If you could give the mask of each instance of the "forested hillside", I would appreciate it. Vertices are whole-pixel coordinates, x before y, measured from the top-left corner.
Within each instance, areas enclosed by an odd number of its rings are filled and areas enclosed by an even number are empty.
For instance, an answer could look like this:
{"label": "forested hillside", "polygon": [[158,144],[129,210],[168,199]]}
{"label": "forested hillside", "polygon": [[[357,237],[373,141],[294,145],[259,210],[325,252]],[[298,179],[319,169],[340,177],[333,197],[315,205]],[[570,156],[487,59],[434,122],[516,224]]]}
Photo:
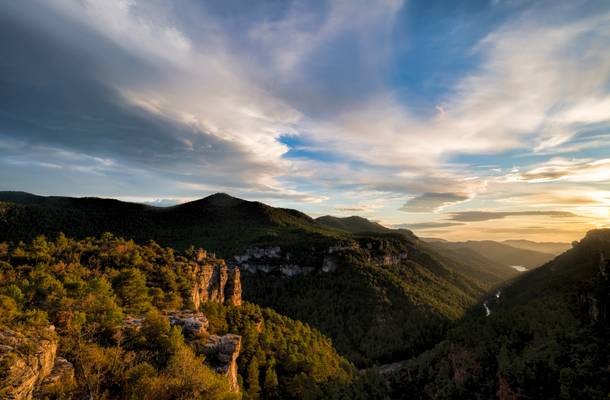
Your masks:
{"label": "forested hillside", "polygon": [[608,338],[610,334],[610,263],[605,255],[610,254],[610,230],[592,231],[572,249],[546,265],[523,276],[501,291],[500,296],[489,301],[491,315],[486,317],[482,307],[477,308],[448,332],[446,339],[429,351],[405,363],[403,368],[393,377],[393,398],[453,399],[458,398],[540,399],[545,398],[578,399],[603,399],[610,395],[610,350]]}
{"label": "forested hillside", "polygon": [[[224,399],[237,396],[230,388],[231,370],[221,373],[214,369],[216,356],[208,352],[211,340],[237,340],[232,357],[237,360],[237,381],[246,398],[357,398],[364,378],[356,379],[352,365],[335,351],[329,339],[310,326],[249,303],[237,307],[210,301],[204,304],[203,315],[187,313],[181,329],[175,321],[180,318],[179,310],[192,308],[193,281],[190,267],[205,263],[217,263],[222,261],[212,258],[203,259],[193,251],[180,253],[152,242],[142,246],[106,233],[99,239],[72,240],[62,235],[52,242],[40,237],[27,244],[0,243],[0,340],[5,347],[0,355],[0,397],[9,396],[29,383],[17,372],[18,362],[33,362],[23,351],[38,352],[51,359],[63,360],[54,385],[37,385],[37,396],[86,398],[165,399],[191,398]],[[41,376],[47,373],[38,362],[29,366]],[[192,320],[206,322],[200,326]]]}
{"label": "forested hillside", "polygon": [[312,219],[299,211],[271,207],[261,203],[243,200],[220,193],[198,200],[170,207],[156,207],[110,199],[90,198],[46,197],[17,192],[0,192],[0,241],[31,240],[41,234],[54,238],[60,231],[70,237],[83,238],[108,232],[132,239],[139,243],[154,240],[159,243],[182,251],[190,246],[203,247],[228,259],[251,245],[265,245],[270,243],[278,245],[290,245],[297,248],[318,243],[328,244],[346,235],[317,223]]}

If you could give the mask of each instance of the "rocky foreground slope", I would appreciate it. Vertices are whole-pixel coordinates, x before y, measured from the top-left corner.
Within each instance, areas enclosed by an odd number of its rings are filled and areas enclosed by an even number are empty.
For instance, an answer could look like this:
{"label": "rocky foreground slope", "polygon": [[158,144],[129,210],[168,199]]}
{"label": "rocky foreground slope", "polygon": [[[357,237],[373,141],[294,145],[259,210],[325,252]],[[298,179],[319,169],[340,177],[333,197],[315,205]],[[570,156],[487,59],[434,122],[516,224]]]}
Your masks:
{"label": "rocky foreground slope", "polygon": [[57,356],[58,338],[53,325],[27,336],[7,328],[0,328],[0,398],[10,400],[18,400],[36,398],[44,398],[52,393],[59,387],[74,387],[74,366],[64,358]]}
{"label": "rocky foreground slope", "polygon": [[333,397],[332,393],[356,390],[352,383],[357,377],[351,364],[337,353],[328,339],[310,326],[241,300],[240,270],[205,251],[192,249],[182,253],[150,243],[143,246],[105,233],[102,238],[77,241],[61,235],[53,242],[40,237],[30,243],[0,243],[0,398],[25,399],[36,398],[62,398],[173,399],[177,398],[230,399],[245,395],[268,398]]}

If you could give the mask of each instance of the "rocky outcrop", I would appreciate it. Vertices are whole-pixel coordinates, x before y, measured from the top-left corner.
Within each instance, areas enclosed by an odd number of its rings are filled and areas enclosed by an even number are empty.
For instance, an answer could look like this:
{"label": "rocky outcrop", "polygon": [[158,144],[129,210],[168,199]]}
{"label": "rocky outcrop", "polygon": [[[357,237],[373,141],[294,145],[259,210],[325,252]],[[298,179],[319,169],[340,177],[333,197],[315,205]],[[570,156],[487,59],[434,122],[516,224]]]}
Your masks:
{"label": "rocky outcrop", "polygon": [[229,304],[237,306],[240,306],[242,302],[242,293],[241,282],[240,269],[237,267],[230,269],[227,283],[225,289],[225,304]]}
{"label": "rocky outcrop", "polygon": [[245,272],[254,273],[260,272],[280,274],[289,277],[305,274],[318,273],[328,273],[335,272],[340,264],[340,259],[351,252],[357,252],[365,256],[369,263],[379,266],[389,266],[399,264],[408,258],[408,250],[402,245],[388,239],[372,239],[368,238],[360,241],[352,240],[343,240],[327,247],[317,248],[312,247],[309,252],[301,253],[294,255],[278,246],[260,247],[252,247],[247,249],[245,253],[234,257],[233,263]]}
{"label": "rocky outcrop", "polygon": [[389,254],[377,256],[368,256],[368,261],[377,266],[389,266],[398,264],[404,260],[408,259],[408,252],[405,251],[397,254]]}
{"label": "rocky outcrop", "polygon": [[0,330],[0,398],[10,400],[32,399],[35,392],[46,387],[48,378],[54,383],[69,384],[63,380],[73,376],[74,370],[69,362],[58,361],[56,357],[57,347],[57,338],[54,331],[55,327],[51,326],[43,330],[36,332],[36,336],[26,336],[20,333],[7,329]]}
{"label": "rocky outcrop", "polygon": [[[186,311],[174,311],[166,314],[171,326],[180,326],[186,339],[195,346],[197,352],[205,354],[206,358],[205,362],[217,372],[227,376],[232,392],[239,392],[238,376],[237,369],[237,359],[239,355],[241,347],[241,336],[233,334],[227,334],[223,336],[213,335],[206,336],[209,323],[204,314],[200,312]],[[136,317],[132,316],[127,316],[124,321],[123,327],[129,330],[133,333],[138,332],[141,328],[146,318],[141,316]],[[259,321],[256,325],[257,332],[263,331],[263,322]],[[200,346],[204,341],[203,348]]]}
{"label": "rocky outcrop", "polygon": [[41,383],[37,389],[34,396],[36,398],[47,398],[53,394],[64,390],[74,385],[75,382],[74,377],[74,365],[64,358],[60,357],[56,357],[53,368],[50,373]]}
{"label": "rocky outcrop", "polygon": [[215,264],[207,263],[196,263],[190,264],[191,274],[193,285],[191,295],[191,299],[196,310],[199,310],[202,304],[206,302],[211,301],[229,305],[235,305],[237,306],[241,304],[241,290],[240,273],[238,268],[230,268],[225,264],[223,260],[215,260]]}
{"label": "rocky outcrop", "polygon": [[243,263],[247,262],[251,260],[257,260],[269,258],[272,259],[282,258],[282,252],[280,246],[260,247],[254,246],[248,248],[243,255],[238,255],[234,257],[237,263]]}
{"label": "rocky outcrop", "polygon": [[[207,331],[209,322],[203,313],[186,310],[181,311],[172,311],[167,313],[166,316],[171,326],[180,326],[184,335],[190,337],[196,337],[204,335]],[[123,322],[123,328],[133,333],[139,332],[143,325],[145,320],[145,316],[126,316]]]}
{"label": "rocky outcrop", "polygon": [[195,337],[205,334],[210,323],[203,313],[187,311],[176,311],[168,313],[168,319],[171,326],[178,326],[182,327],[182,332],[187,336]]}
{"label": "rocky outcrop", "polygon": [[229,380],[231,391],[238,392],[239,390],[237,367],[237,359],[239,355],[241,347],[241,336],[233,334],[228,334],[223,336],[211,335],[208,338],[203,350],[206,357],[206,362],[219,373],[226,375]]}

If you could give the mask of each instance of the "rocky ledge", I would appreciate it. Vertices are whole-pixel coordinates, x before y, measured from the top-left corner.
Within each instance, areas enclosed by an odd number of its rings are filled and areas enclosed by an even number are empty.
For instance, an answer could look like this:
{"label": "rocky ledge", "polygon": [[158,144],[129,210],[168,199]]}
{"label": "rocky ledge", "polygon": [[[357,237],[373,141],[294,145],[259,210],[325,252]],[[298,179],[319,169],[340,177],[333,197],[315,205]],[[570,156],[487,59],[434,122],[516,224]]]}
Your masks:
{"label": "rocky ledge", "polygon": [[20,400],[36,398],[44,398],[48,394],[53,392],[55,387],[67,388],[72,385],[74,377],[74,369],[71,363],[60,357],[56,357],[57,349],[57,338],[52,325],[47,328],[27,336],[21,333],[7,329],[0,329],[0,398],[9,400]]}

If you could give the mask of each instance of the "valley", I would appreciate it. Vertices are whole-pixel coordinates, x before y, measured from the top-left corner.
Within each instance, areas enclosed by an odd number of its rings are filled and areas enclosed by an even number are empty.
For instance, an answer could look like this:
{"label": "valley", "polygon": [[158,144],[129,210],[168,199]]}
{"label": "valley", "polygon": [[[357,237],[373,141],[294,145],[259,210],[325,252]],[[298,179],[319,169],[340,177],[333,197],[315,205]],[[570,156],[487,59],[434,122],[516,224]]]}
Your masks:
{"label": "valley", "polygon": [[[281,209],[220,194],[174,207],[160,208],[103,199],[51,198],[3,191],[0,195],[0,227],[4,266],[2,284],[5,334],[20,335],[33,343],[41,342],[34,326],[54,326],[56,352],[73,367],[66,377],[83,374],[90,365],[78,357],[84,345],[103,353],[116,346],[139,359],[142,351],[160,352],[160,348],[147,348],[144,341],[167,340],[147,336],[149,319],[170,338],[182,333],[171,354],[147,360],[152,369],[147,379],[158,382],[174,379],[169,370],[173,354],[185,354],[182,363],[205,357],[205,373],[219,374],[218,393],[234,393],[251,398],[343,398],[402,398],[400,393],[417,393],[422,398],[451,398],[467,391],[491,396],[501,389],[530,391],[532,383],[503,363],[502,372],[489,372],[500,367],[494,355],[508,352],[515,361],[525,356],[513,346],[538,346],[529,325],[541,308],[553,304],[557,311],[544,315],[544,324],[557,325],[559,315],[570,312],[561,329],[585,329],[587,337],[599,338],[607,328],[607,288],[596,283],[600,253],[610,250],[610,232],[591,232],[578,246],[559,257],[498,242],[450,242],[419,238],[406,229],[389,229],[362,218],[325,217],[313,219],[295,210]],[[590,368],[582,371],[579,379],[598,379],[588,390],[599,390],[607,379]],[[83,310],[77,302],[101,284],[107,293],[105,300],[92,298]],[[116,397],[128,396],[118,376],[106,376],[117,388]],[[68,319],[83,314],[92,323],[77,328]],[[41,391],[57,390],[36,383],[22,393]],[[602,287],[586,291],[595,295],[574,293],[574,287]],[[558,392],[550,386],[536,393],[554,397]],[[71,393],[93,390],[70,382]],[[462,336],[471,329],[481,339],[474,348],[471,336]],[[602,343],[594,365],[603,366]],[[37,321],[29,312],[36,309],[46,311]],[[593,318],[597,331],[587,328],[586,318]],[[36,382],[41,382],[54,372],[41,372]],[[87,326],[86,342],[75,341]],[[132,374],[128,368],[144,368],[134,364],[118,374]],[[496,340],[509,334],[505,347]],[[580,343],[581,332],[574,335],[574,346]],[[565,340],[545,332],[549,340]],[[448,367],[452,375],[437,375]],[[105,304],[98,312],[88,307]],[[293,345],[284,341],[297,334]],[[154,389],[161,399],[163,389]],[[558,368],[544,373],[559,374]],[[590,307],[583,315],[579,307]]]}

